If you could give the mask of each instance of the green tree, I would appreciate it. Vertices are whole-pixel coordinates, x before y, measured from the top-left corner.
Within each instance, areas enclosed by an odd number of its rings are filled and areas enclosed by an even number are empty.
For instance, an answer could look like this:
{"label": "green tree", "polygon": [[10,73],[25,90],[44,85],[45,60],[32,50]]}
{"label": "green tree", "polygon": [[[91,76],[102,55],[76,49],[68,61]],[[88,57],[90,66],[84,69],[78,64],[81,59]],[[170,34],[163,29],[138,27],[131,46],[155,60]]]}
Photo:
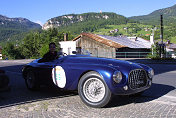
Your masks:
{"label": "green tree", "polygon": [[49,47],[49,43],[53,42],[56,43],[57,49],[58,50],[60,49],[59,44],[59,42],[64,40],[64,33],[68,33],[68,40],[72,40],[73,38],[73,37],[70,32],[63,32],[65,31],[59,32],[57,28],[53,28],[51,29],[46,30],[42,31],[39,31],[31,32],[25,36],[25,37],[22,42],[20,46],[23,50],[22,49],[22,53],[25,57],[26,58],[37,58],[41,57],[47,52],[48,52]]}
{"label": "green tree", "polygon": [[27,58],[35,58],[39,57],[40,42],[40,36],[39,32],[32,32],[28,34],[26,34],[28,35],[24,38],[22,46],[23,49],[22,54]]}
{"label": "green tree", "polygon": [[7,59],[5,58],[12,59],[20,59],[25,57],[21,54],[21,50],[18,46],[14,46],[14,44],[13,43],[9,43],[9,42],[3,47],[2,51],[3,59]]}

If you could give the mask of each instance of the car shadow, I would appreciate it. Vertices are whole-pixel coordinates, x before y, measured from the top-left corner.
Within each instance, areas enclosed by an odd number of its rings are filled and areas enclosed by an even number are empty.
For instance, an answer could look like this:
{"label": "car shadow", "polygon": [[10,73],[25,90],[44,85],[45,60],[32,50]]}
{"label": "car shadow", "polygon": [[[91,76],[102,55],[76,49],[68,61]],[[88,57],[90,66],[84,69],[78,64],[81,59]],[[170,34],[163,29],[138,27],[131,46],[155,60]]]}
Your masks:
{"label": "car shadow", "polygon": [[175,89],[175,87],[167,85],[153,83],[151,87],[142,94],[139,96],[127,95],[129,96],[113,96],[112,100],[108,106],[107,106],[108,108],[115,107],[123,106],[128,104],[135,103],[143,103],[152,101],[161,97],[165,95],[171,91]]}
{"label": "car shadow", "polygon": [[23,65],[16,65],[12,66],[0,67],[0,69],[4,70],[6,71],[6,75],[9,77],[10,81],[9,86],[10,86],[10,90],[2,92],[0,92],[0,108],[2,108],[16,105],[28,103],[50,99],[53,99],[66,97],[73,96],[77,95],[77,92],[73,91],[66,91],[55,86],[41,86],[39,90],[33,91],[28,90],[25,84],[25,82],[22,76],[21,70],[22,70]]}
{"label": "car shadow", "polygon": [[[77,92],[73,91],[68,91],[57,88],[52,88],[48,86],[44,86],[46,87],[42,87],[38,90],[34,91],[30,91],[26,88],[22,88],[24,89],[20,91],[21,90],[15,90],[7,91],[3,93],[0,94],[0,108],[2,108],[12,106],[28,103],[39,101],[48,100],[48,99],[52,100],[50,99],[64,98],[72,96],[76,96],[77,94]],[[13,87],[10,88],[13,89]]]}

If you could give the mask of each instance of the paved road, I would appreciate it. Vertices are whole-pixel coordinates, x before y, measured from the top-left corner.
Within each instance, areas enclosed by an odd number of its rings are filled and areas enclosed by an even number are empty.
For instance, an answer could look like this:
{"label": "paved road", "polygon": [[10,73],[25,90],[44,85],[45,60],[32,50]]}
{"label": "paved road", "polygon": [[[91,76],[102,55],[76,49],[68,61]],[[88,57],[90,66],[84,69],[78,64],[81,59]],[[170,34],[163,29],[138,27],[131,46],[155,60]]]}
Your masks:
{"label": "paved road", "polygon": [[34,92],[27,90],[23,79],[21,75],[21,69],[23,65],[32,60],[16,60],[14,61],[0,61],[0,69],[6,69],[7,73],[10,78],[11,91],[0,93],[0,117],[5,118],[9,117],[14,118],[26,117],[35,118],[47,118],[54,117],[52,118],[63,117],[102,117],[113,118],[111,117],[118,118],[130,118],[128,117],[134,118],[161,117],[159,118],[167,117],[176,118],[176,64],[146,64],[154,68],[156,74],[154,78],[152,87],[148,90],[140,97],[122,96],[118,96],[114,97],[111,104],[107,108],[103,108],[97,109],[88,107],[82,103],[78,95],[74,92],[65,91],[61,91],[57,89],[44,87],[40,91]]}

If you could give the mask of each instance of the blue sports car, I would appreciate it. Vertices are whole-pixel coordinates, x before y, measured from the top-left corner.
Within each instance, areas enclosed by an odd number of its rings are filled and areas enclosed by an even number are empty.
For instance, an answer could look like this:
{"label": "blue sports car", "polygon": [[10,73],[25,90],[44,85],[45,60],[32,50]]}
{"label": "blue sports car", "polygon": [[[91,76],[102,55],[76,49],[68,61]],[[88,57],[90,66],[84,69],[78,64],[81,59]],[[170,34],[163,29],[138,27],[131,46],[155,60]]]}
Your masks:
{"label": "blue sports car", "polygon": [[23,71],[23,75],[27,88],[31,90],[35,90],[42,84],[47,84],[49,83],[54,84],[60,88],[68,90],[78,90],[79,95],[82,101],[87,105],[93,107],[103,107],[107,105],[110,101],[113,95],[123,95],[140,94],[151,86],[154,73],[153,69],[145,65],[141,64],[137,64],[132,62],[113,59],[105,58],[100,58],[83,55],[70,55],[66,56],[63,56],[57,59],[50,62],[38,63],[38,59],[24,66]]}

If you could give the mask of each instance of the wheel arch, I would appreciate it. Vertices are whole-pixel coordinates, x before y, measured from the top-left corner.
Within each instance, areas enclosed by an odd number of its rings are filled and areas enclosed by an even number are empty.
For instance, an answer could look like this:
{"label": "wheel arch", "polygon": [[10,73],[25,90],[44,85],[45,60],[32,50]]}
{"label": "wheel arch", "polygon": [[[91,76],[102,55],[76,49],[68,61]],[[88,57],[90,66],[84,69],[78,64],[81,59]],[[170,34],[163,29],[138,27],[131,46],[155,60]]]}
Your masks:
{"label": "wheel arch", "polygon": [[[108,86],[108,84],[106,82],[105,77],[104,73],[103,75],[101,71],[93,70],[86,70],[88,71],[84,71],[80,76],[78,80],[78,82],[79,84],[80,79],[86,74],[90,72],[96,72],[99,76],[100,74],[101,79],[103,79]],[[78,84],[77,85],[78,88]]]}
{"label": "wheel arch", "polygon": [[26,78],[27,74],[27,73],[29,70],[33,70],[32,67],[33,66],[25,66],[24,68],[23,66],[22,72],[24,73],[22,73],[24,80]]}

